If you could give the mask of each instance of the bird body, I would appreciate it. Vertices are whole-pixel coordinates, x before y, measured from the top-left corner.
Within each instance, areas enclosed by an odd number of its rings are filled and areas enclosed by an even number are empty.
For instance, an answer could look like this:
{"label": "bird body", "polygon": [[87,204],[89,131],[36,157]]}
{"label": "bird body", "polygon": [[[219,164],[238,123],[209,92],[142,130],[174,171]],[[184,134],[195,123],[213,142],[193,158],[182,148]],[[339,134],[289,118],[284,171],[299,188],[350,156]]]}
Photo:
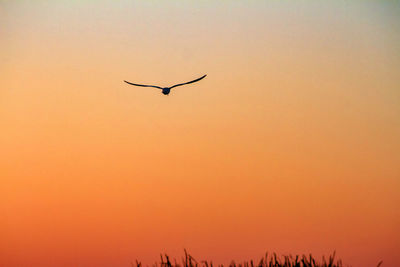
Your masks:
{"label": "bird body", "polygon": [[201,80],[207,76],[208,75],[205,75],[197,79],[193,80],[189,82],[178,84],[174,85],[170,87],[161,87],[152,85],[148,85],[136,84],[126,81],[123,82],[127,82],[125,83],[136,86],[145,87],[151,87],[159,89],[161,89],[163,94],[166,95],[168,95],[170,93],[171,89],[176,87],[184,85],[193,83]]}
{"label": "bird body", "polygon": [[165,95],[168,95],[170,92],[171,90],[172,89],[167,87],[162,89],[162,93]]}

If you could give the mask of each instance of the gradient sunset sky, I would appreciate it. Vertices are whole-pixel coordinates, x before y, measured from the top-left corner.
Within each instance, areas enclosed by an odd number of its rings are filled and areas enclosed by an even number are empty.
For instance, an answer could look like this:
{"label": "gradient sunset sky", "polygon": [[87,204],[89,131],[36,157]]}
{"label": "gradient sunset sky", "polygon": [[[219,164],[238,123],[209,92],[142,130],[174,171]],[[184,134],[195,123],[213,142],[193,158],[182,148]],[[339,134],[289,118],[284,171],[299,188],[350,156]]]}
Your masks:
{"label": "gradient sunset sky", "polygon": [[[384,267],[400,266],[400,5],[397,1],[301,1],[121,0],[52,0],[0,0],[0,267],[89,267],[129,266],[136,258],[150,265],[164,252],[180,258],[185,247],[197,260],[210,259],[217,263],[228,263],[232,260],[258,259],[267,251],[285,254],[312,253],[318,257],[336,252],[345,263],[357,267],[376,266],[381,259]],[[203,73],[209,76],[198,83],[174,89],[168,97],[154,89],[128,86],[122,80],[166,86],[200,77]]]}

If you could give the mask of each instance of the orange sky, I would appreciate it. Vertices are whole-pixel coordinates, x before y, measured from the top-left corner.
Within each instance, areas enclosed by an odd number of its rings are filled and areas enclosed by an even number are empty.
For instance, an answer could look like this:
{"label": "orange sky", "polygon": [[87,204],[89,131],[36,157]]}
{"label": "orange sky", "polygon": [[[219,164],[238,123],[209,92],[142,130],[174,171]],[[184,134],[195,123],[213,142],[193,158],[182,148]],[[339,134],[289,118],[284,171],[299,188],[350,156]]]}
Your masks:
{"label": "orange sky", "polygon": [[[163,251],[180,258],[185,247],[198,259],[211,259],[218,263],[262,257],[263,252],[328,254],[335,250],[344,262],[353,266],[375,266],[382,259],[387,267],[400,265],[398,254],[400,246],[400,104],[400,58],[399,5],[391,1],[368,2],[326,1],[260,3],[263,1],[124,1],[0,1],[0,124],[0,267],[39,266],[127,266],[136,258],[152,264]],[[123,81],[170,85],[199,77],[208,73],[207,78],[196,84],[174,89],[168,97],[153,89],[127,86]]]}

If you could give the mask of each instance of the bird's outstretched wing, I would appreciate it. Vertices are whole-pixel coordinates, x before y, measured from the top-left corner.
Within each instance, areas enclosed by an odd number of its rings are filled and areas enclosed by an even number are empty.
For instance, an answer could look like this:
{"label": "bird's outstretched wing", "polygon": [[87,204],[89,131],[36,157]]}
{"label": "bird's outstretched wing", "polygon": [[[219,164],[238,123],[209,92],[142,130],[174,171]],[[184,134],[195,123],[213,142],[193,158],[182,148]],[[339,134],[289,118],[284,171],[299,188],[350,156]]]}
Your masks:
{"label": "bird's outstretched wing", "polygon": [[175,87],[184,85],[193,83],[201,80],[207,76],[208,75],[205,75],[201,77],[192,81],[184,83],[173,85],[175,86],[170,87],[171,89]]}
{"label": "bird's outstretched wing", "polygon": [[151,85],[147,85],[135,84],[124,80],[124,82],[126,82],[128,84],[136,86],[147,87],[152,87],[160,89],[164,89],[162,87]]}

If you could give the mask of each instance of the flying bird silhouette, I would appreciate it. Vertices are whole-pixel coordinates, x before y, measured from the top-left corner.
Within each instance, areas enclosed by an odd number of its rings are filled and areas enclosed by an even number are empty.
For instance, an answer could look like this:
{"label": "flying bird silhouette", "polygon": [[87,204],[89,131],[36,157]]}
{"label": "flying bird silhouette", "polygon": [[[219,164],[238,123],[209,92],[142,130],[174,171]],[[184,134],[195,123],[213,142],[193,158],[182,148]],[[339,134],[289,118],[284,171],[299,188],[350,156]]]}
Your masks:
{"label": "flying bird silhouette", "polygon": [[131,85],[145,87],[155,87],[153,88],[161,89],[163,94],[166,95],[168,95],[170,93],[171,89],[176,87],[193,83],[201,80],[207,76],[208,75],[205,75],[197,79],[193,80],[189,82],[177,84],[170,87],[162,87],[151,85],[145,85],[132,83],[124,80],[126,83]]}

